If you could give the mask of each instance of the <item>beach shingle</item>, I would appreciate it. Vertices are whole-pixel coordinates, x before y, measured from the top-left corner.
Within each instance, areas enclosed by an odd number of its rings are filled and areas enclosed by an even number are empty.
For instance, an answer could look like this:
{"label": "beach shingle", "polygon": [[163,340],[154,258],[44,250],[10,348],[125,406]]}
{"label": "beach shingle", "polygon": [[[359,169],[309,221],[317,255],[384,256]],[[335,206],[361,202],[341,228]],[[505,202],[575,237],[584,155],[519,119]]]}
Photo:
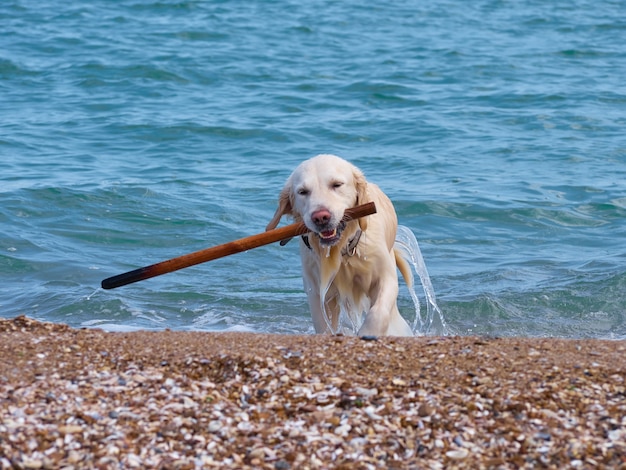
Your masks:
{"label": "beach shingle", "polygon": [[20,317],[0,322],[0,468],[265,468],[269,469],[324,468],[626,468],[626,440],[625,343],[617,341],[462,337],[381,338],[366,341],[353,337],[276,335],[241,333],[161,332],[110,333],[92,329],[76,329]]}

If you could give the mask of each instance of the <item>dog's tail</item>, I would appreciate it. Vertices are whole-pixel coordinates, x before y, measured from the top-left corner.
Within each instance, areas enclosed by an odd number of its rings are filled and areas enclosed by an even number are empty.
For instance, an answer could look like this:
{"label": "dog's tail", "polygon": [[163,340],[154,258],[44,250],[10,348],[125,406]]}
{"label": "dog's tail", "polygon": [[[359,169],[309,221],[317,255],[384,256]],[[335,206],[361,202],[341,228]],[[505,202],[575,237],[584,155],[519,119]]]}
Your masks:
{"label": "dog's tail", "polygon": [[397,266],[406,284],[409,288],[413,288],[413,284],[414,276],[413,278],[412,268],[409,264],[407,260],[399,249],[394,248],[394,252],[395,260]]}

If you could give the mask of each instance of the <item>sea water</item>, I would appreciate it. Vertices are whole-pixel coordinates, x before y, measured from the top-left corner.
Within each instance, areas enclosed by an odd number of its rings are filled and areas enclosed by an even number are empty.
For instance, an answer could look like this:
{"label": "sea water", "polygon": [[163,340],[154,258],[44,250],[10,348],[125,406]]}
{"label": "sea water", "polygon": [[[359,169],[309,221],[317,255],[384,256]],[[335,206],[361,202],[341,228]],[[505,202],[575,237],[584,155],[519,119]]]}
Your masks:
{"label": "sea water", "polygon": [[[353,162],[392,198],[400,221],[418,240],[441,317],[453,334],[626,338],[626,27],[622,1],[396,1],[381,3],[276,0],[243,2],[125,0],[80,2],[9,0],[0,5],[0,317],[27,315],[37,319],[114,330],[147,329],[236,330],[293,334],[313,332],[302,285],[297,244],[271,245],[109,291],[98,288],[103,278],[262,231],[274,212],[283,182],[299,162],[318,153],[335,153]],[[402,285],[398,306],[409,322],[416,321],[414,299]],[[425,308],[429,296],[417,289]]]}

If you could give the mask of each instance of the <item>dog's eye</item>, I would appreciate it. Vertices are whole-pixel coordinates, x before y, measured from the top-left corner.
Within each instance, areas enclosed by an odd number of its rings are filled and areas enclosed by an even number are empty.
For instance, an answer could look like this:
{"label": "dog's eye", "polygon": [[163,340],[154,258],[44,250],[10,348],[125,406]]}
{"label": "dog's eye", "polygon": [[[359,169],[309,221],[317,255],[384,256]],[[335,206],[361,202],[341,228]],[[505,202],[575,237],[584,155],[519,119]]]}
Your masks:
{"label": "dog's eye", "polygon": [[341,187],[345,183],[338,181],[336,181],[332,183],[331,186],[333,189],[337,189]]}
{"label": "dog's eye", "polygon": [[307,189],[305,188],[301,188],[297,190],[297,192],[298,194],[304,196],[308,195],[311,192]]}

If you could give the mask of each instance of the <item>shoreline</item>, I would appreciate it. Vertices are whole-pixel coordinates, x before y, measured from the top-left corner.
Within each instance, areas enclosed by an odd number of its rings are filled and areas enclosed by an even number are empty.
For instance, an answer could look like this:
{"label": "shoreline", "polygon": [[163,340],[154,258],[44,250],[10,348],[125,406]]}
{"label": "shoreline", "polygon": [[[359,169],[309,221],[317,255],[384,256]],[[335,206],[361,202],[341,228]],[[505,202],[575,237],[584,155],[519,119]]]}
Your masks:
{"label": "shoreline", "polygon": [[96,329],[73,329],[66,325],[40,322],[22,317],[0,320],[0,469],[11,468],[256,468],[279,469],[310,468],[626,468],[626,341],[534,338],[433,337],[364,339],[349,337],[162,331],[107,332]]}

